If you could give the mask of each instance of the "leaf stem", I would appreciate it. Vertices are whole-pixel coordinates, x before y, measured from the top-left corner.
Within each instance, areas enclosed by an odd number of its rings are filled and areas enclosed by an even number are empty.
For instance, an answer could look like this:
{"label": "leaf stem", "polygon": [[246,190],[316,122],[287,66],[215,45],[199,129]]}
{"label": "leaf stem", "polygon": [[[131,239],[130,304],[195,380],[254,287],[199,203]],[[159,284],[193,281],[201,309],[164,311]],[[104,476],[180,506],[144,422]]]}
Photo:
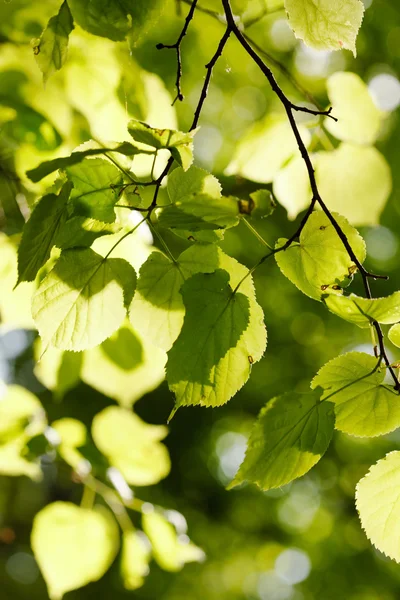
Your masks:
{"label": "leaf stem", "polygon": [[242,218],[242,222],[245,223],[246,226],[259,241],[265,246],[271,250],[273,249],[262,237],[257,231],[248,221],[246,218]]}

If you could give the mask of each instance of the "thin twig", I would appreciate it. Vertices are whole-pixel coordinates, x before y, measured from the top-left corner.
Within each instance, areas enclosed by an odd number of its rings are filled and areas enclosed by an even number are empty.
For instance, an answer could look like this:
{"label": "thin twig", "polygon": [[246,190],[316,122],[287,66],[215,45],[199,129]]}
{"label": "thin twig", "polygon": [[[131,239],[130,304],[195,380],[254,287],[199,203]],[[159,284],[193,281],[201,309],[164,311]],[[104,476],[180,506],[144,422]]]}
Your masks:
{"label": "thin twig", "polygon": [[182,41],[186,34],[190,23],[194,15],[195,10],[197,2],[197,0],[193,0],[192,2],[182,30],[177,40],[174,44],[170,45],[166,45],[162,43],[158,43],[156,46],[157,49],[175,49],[177,57],[177,65],[176,84],[177,94],[172,104],[175,104],[176,100],[183,101],[184,97],[181,88],[182,70],[181,49],[181,45]]}

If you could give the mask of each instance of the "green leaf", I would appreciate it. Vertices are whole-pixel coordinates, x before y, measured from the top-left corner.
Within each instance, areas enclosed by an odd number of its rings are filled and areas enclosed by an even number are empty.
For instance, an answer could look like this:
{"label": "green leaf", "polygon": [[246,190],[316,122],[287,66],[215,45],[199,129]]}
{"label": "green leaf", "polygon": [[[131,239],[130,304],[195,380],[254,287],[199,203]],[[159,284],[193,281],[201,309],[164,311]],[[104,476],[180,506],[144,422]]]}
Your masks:
{"label": "green leaf", "polygon": [[193,138],[197,130],[194,130],[187,133],[183,133],[179,131],[168,129],[158,129],[150,127],[148,124],[132,119],[128,125],[128,130],[130,134],[135,141],[158,150],[163,149],[168,149],[173,157],[186,172],[193,162]]}
{"label": "green leaf", "polygon": [[58,452],[65,461],[68,464],[75,470],[79,470],[79,466],[84,460],[82,455],[78,450],[78,448],[84,445],[87,439],[87,430],[85,425],[79,420],[71,418],[63,418],[52,422],[51,427],[56,431],[60,438],[60,444],[58,448]]}
{"label": "green leaf", "polygon": [[280,487],[305,474],[318,462],[327,449],[332,438],[334,427],[334,417],[332,407],[327,403],[320,402],[320,393],[304,394],[290,392],[277,397],[268,402],[261,412],[252,430],[248,444],[245,458],[229,488],[233,487],[247,481],[257,484],[261,489],[266,490]]}
{"label": "green leaf", "polygon": [[246,201],[240,200],[240,212],[245,214],[249,214],[253,218],[260,218],[262,219],[272,215],[277,205],[275,201],[273,196],[270,191],[261,189],[254,192],[250,194],[250,199],[249,206],[248,210],[244,210],[243,205]]}
{"label": "green leaf", "polygon": [[395,346],[400,347],[400,323],[397,323],[394,325],[389,329],[388,336],[390,340]]}
{"label": "green leaf", "polygon": [[273,191],[276,198],[281,205],[286,209],[290,220],[294,220],[301,211],[305,209],[310,205],[312,194],[308,173],[303,159],[301,156],[292,158],[276,175],[273,182]]}
{"label": "green leaf", "polygon": [[50,344],[60,349],[78,351],[94,347],[103,341],[119,328],[125,318],[124,293],[130,298],[136,282],[135,270],[126,262],[121,259],[104,258],[88,248],[64,250],[53,268],[40,284],[32,300],[32,315],[45,345]]}
{"label": "green leaf", "polygon": [[53,392],[54,399],[60,401],[69,390],[74,388],[80,382],[80,374],[82,363],[82,355],[74,352],[64,352],[53,347],[44,348],[40,338],[36,339],[34,347],[34,353],[36,361],[34,372],[38,380],[46,387]]}
{"label": "green leaf", "polygon": [[[287,249],[275,254],[276,261],[283,274],[305,294],[319,301],[325,293],[336,291],[332,286],[346,286],[350,284],[356,268],[332,224],[324,213],[318,211],[312,213],[302,231],[299,242],[294,242]],[[332,213],[348,240],[360,262],[364,261],[366,254],[365,242],[356,230],[349,224],[345,218],[335,213]],[[276,244],[276,248],[282,247],[287,240],[279,239]]]}
{"label": "green leaf", "polygon": [[77,247],[86,247],[91,246],[95,239],[102,236],[112,234],[117,232],[122,228],[118,225],[113,223],[107,223],[93,219],[80,216],[75,216],[63,223],[55,240],[55,245],[61,249],[67,249]]}
{"label": "green leaf", "polygon": [[162,208],[158,213],[158,219],[161,226],[173,229],[183,229],[191,231],[195,231],[199,229],[208,229],[229,228],[237,225],[239,221],[239,202],[237,198],[231,197],[224,197],[216,198],[203,194],[191,194],[172,204]]}
{"label": "green leaf", "polygon": [[108,339],[99,346],[85,352],[81,375],[83,381],[107,396],[116,400],[121,406],[129,407],[145,394],[157,388],[165,377],[164,369],[167,357],[165,353],[151,344],[146,337],[142,337],[129,326],[123,326]]}
{"label": "green leaf", "polygon": [[343,142],[337,149],[331,152],[320,152],[316,158],[316,177],[320,193],[329,209],[338,212],[348,219],[352,225],[374,225],[379,223],[379,218],[389,197],[392,187],[392,181],[390,168],[384,157],[375,147],[362,147]]}
{"label": "green leaf", "polygon": [[98,413],[93,420],[91,433],[94,441],[99,450],[106,456],[110,463],[119,470],[128,483],[136,486],[153,485],[167,476],[170,470],[170,461],[167,448],[159,442],[167,436],[167,428],[163,426],[150,425],[141,420],[136,414],[124,408],[111,406]]}
{"label": "green leaf", "polygon": [[190,542],[184,542],[179,539],[176,531],[172,524],[168,522],[166,518],[157,512],[150,512],[142,515],[142,520],[143,528],[151,543],[154,557],[160,567],[166,571],[175,572],[180,571],[187,562],[201,562],[205,557],[204,552],[199,548]]}
{"label": "green leaf", "polygon": [[113,561],[118,550],[119,545],[117,525],[112,517],[105,511],[84,509],[68,502],[59,501],[48,505],[34,517],[31,539],[31,543],[34,554],[47,585],[49,595],[52,600],[60,600],[66,592],[79,588],[91,582],[100,579],[108,569]]}
{"label": "green leaf", "polygon": [[25,281],[34,281],[39,270],[47,261],[50,257],[50,252],[63,225],[67,218],[67,212],[66,208],[72,185],[68,183],[63,186],[58,196],[52,193],[44,196],[35,206],[30,218],[24,227],[21,242],[18,251],[18,283]]}
{"label": "green leaf", "polygon": [[400,548],[399,544],[400,530],[400,451],[395,451],[388,454],[371,467],[366,476],[359,481],[356,488],[356,506],[360,516],[361,524],[368,538],[378,550],[396,561],[400,563]]}
{"label": "green leaf", "polygon": [[74,27],[72,16],[67,1],[64,0],[58,13],[50,19],[39,40],[36,41],[33,46],[35,58],[38,65],[43,74],[44,82],[56,71],[61,69],[67,58],[69,36]]}
{"label": "green leaf", "polygon": [[40,433],[46,422],[44,410],[38,398],[24,388],[18,385],[10,385],[5,388],[5,392],[0,396],[0,444],[3,444],[19,435],[31,424],[30,429],[33,434]]}
{"label": "green leaf", "polygon": [[297,38],[301,39],[309,46],[318,50],[331,50],[350,49],[356,57],[356,38],[362,22],[364,11],[364,4],[359,0],[337,0],[333,2],[329,0],[285,0],[285,7],[288,17],[290,26],[293,30]]}
{"label": "green leaf", "polygon": [[338,139],[363,145],[372,145],[376,141],[380,128],[383,114],[376,106],[370,94],[367,86],[357,74],[349,72],[338,72],[329,77],[327,84],[328,94],[332,108],[332,114],[338,119],[337,123],[331,118],[326,119],[324,125],[329,132]]}
{"label": "green leaf", "polygon": [[69,180],[73,183],[74,187],[71,193],[71,200],[73,204],[75,214],[90,217],[102,221],[111,223],[115,221],[115,217],[114,206],[118,199],[118,195],[119,189],[115,190],[113,186],[121,185],[123,180],[121,172],[111,162],[98,158],[96,159],[85,159],[80,163],[66,168],[66,172]]}
{"label": "green leaf", "polygon": [[64,157],[60,157],[40,163],[37,167],[27,171],[26,174],[30,180],[36,183],[48,175],[60,169],[64,169],[80,163],[87,157],[101,154],[105,154],[109,152],[114,152],[122,154],[126,156],[133,156],[140,153],[147,153],[145,150],[139,149],[128,142],[118,143],[119,144],[108,145],[107,147],[89,148],[85,150],[76,150],[71,155]]}
{"label": "green leaf", "polygon": [[377,359],[370,355],[358,352],[351,352],[335,358],[322,367],[311,383],[311,388],[321,387],[324,391],[321,397],[335,404],[336,428],[348,434],[364,437],[371,437],[386,434],[400,426],[400,397],[392,386],[384,384],[385,370],[377,368]]}
{"label": "green leaf", "polygon": [[354,294],[347,296],[342,295],[325,297],[324,301],[329,310],[345,320],[355,324],[362,328],[366,328],[374,321],[384,324],[391,324],[400,321],[400,290],[387,297],[370,299],[360,297]]}
{"label": "green leaf", "polygon": [[265,345],[265,330],[262,323],[250,323],[250,301],[244,289],[234,294],[229,283],[230,277],[227,272],[219,269],[215,273],[195,275],[185,282],[181,289],[186,312],[181,333],[168,354],[167,379],[170,389],[176,394],[176,404],[173,413],[182,405],[219,406],[227,402],[246,382],[249,377],[252,363],[259,359]]}
{"label": "green leaf", "polygon": [[149,572],[149,565],[151,552],[148,542],[140,532],[132,531],[124,531],[122,538],[122,548],[120,569],[125,588],[129,590],[134,590],[140,588],[144,583],[144,579]]}
{"label": "green leaf", "polygon": [[[225,171],[226,175],[240,175],[250,180],[262,183],[271,183],[278,172],[290,158],[298,153],[297,144],[290,126],[283,115],[273,114],[254,124],[238,143],[232,160]],[[299,131],[306,146],[310,144],[311,136],[306,127],[300,126]]]}
{"label": "green leaf", "polygon": [[155,345],[168,351],[179,334],[183,323],[184,309],[182,298],[179,291],[184,280],[184,276],[179,262],[174,262],[159,252],[153,252],[142,266],[139,275],[137,289],[129,311],[131,322],[141,333]]}
{"label": "green leaf", "polygon": [[1,255],[0,268],[0,284],[1,288],[0,299],[0,312],[2,325],[11,328],[19,328],[32,329],[35,327],[31,315],[31,298],[34,291],[34,283],[22,282],[16,289],[15,286],[18,276],[18,270],[17,251],[10,237],[0,233],[0,251]]}
{"label": "green leaf", "polygon": [[176,203],[193,194],[205,194],[213,198],[221,198],[221,185],[216,177],[204,170],[192,165],[186,172],[180,167],[177,168],[168,176],[167,187],[168,194],[171,202]]}
{"label": "green leaf", "polygon": [[160,0],[118,0],[118,2],[107,0],[68,0],[74,18],[79,25],[87,31],[95,35],[108,38],[115,41],[120,41],[124,40],[126,36],[131,35],[135,38],[139,37],[141,29],[144,25],[148,26],[147,21],[151,19],[156,14],[156,10],[161,6]]}

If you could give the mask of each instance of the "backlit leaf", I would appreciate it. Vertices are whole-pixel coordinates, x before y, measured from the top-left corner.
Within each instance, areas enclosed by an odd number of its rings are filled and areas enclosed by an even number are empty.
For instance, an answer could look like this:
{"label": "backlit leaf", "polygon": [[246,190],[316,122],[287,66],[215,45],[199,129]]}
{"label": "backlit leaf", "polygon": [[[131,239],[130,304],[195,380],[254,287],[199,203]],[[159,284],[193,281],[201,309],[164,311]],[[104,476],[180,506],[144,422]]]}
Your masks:
{"label": "backlit leaf", "polygon": [[[304,293],[314,299],[320,300],[323,295],[336,290],[332,286],[346,286],[350,284],[355,270],[355,266],[332,224],[324,213],[319,211],[312,213],[301,233],[299,242],[294,242],[287,249],[275,254],[276,261],[283,274]],[[348,223],[346,219],[335,213],[332,213],[342,229],[360,262],[364,261],[366,254],[365,242],[356,230]],[[276,248],[282,247],[287,239],[278,239]]]}
{"label": "backlit leaf", "polygon": [[309,46],[318,50],[331,50],[350,49],[356,56],[356,38],[362,22],[364,11],[364,4],[359,0],[323,0],[285,0],[285,8],[288,15],[289,23],[296,36],[301,39]]}
{"label": "backlit leaf", "polygon": [[57,449],[59,453],[62,457],[73,469],[77,470],[78,466],[84,459],[78,448],[86,443],[87,435],[87,430],[84,424],[79,420],[65,417],[55,421],[50,425],[57,433],[60,438],[60,444]]}
{"label": "backlit leaf", "polygon": [[400,290],[386,297],[370,299],[365,298],[352,294],[348,296],[341,295],[333,297],[329,296],[324,299],[325,303],[330,310],[345,320],[354,323],[360,327],[365,328],[369,326],[371,322],[376,321],[383,324],[391,324],[400,321]]}
{"label": "backlit leaf", "polygon": [[124,408],[111,406],[98,413],[93,420],[92,427],[92,437],[100,451],[106,456],[110,463],[120,471],[126,481],[130,484],[138,486],[155,484],[168,475],[170,468],[170,461],[167,449],[160,441],[167,435],[167,428],[163,426],[150,425],[141,420],[136,414]]}
{"label": "backlit leaf", "polygon": [[73,204],[75,214],[90,217],[102,221],[111,223],[115,221],[115,217],[114,206],[118,199],[118,194],[119,188],[116,189],[112,186],[117,186],[122,184],[122,174],[115,166],[108,161],[97,158],[95,159],[86,159],[79,163],[66,168],[66,172],[69,180],[73,183],[74,187],[71,193],[71,201]]}
{"label": "backlit leaf", "polygon": [[395,346],[400,347],[400,323],[397,323],[394,325],[389,329],[388,336],[390,340]]}
{"label": "backlit leaf", "polygon": [[308,173],[304,161],[301,157],[293,157],[276,175],[273,182],[273,191],[276,198],[280,204],[286,208],[288,215],[289,220],[295,219],[299,213],[310,205],[312,194]]}
{"label": "backlit leaf", "polygon": [[336,150],[329,152],[322,152],[317,155],[316,166],[316,177],[320,193],[325,203],[331,211],[336,211],[348,219],[350,223],[357,226],[378,224],[380,216],[389,197],[392,187],[392,181],[390,168],[382,154],[374,147],[362,147],[343,142]]}
{"label": "backlit leaf", "polygon": [[59,501],[48,505],[37,514],[34,519],[31,537],[31,543],[34,554],[47,585],[51,600],[60,600],[66,592],[79,588],[91,582],[100,579],[108,569],[114,559],[119,547],[117,524],[109,513],[104,511],[84,509],[68,502]]}
{"label": "backlit leaf", "polygon": [[[281,168],[290,158],[298,152],[297,144],[290,126],[282,115],[269,115],[261,121],[254,124],[238,143],[232,160],[225,171],[226,175],[240,175],[250,180],[262,183],[270,183]],[[301,126],[299,128],[303,140],[306,146],[310,143],[311,137],[307,129]]]}
{"label": "backlit leaf", "polygon": [[348,434],[359,436],[374,436],[386,434],[400,426],[400,397],[393,387],[384,383],[385,375],[385,370],[377,368],[377,359],[373,356],[358,352],[351,352],[335,358],[323,366],[312,381],[311,388],[321,387],[324,391],[321,397],[335,404],[336,428]]}
{"label": "backlit leaf", "polygon": [[67,1],[64,0],[57,15],[53,16],[49,21],[39,40],[34,45],[34,53],[36,61],[43,74],[44,81],[46,81],[51,74],[60,69],[66,61],[68,49],[68,39],[70,34],[74,27],[72,16]]}
{"label": "backlit leaf", "polygon": [[64,222],[58,233],[54,244],[61,249],[66,249],[76,247],[88,247],[99,237],[117,232],[121,226],[113,223],[106,223],[93,219],[80,216],[76,216]]}
{"label": "backlit leaf", "polygon": [[150,512],[142,515],[143,529],[150,540],[154,557],[160,567],[167,571],[174,572],[180,571],[187,562],[199,562],[203,560],[205,556],[202,550],[189,541],[181,541],[178,537],[177,533],[173,525],[167,521],[165,517],[156,512]]}
{"label": "backlit leaf", "polygon": [[18,251],[18,269],[19,273],[18,282],[34,280],[39,270],[45,263],[49,259],[51,250],[56,241],[58,235],[67,217],[67,212],[66,208],[72,185],[67,183],[63,187],[58,197],[53,193],[45,195],[36,205],[32,213],[30,218],[23,229],[23,233],[20,245]]}
{"label": "backlit leaf", "polygon": [[337,72],[330,77],[327,82],[328,93],[332,108],[332,114],[338,119],[337,123],[333,119],[327,118],[324,125],[328,131],[338,139],[363,145],[369,145],[375,142],[379,131],[383,114],[376,106],[368,90],[367,86],[357,74],[349,72]]}
{"label": "backlit leaf", "polygon": [[400,451],[395,451],[388,454],[371,467],[366,476],[359,481],[356,490],[356,506],[360,516],[361,524],[368,538],[378,550],[396,561],[400,562],[400,479]]}
{"label": "backlit leaf", "polygon": [[151,552],[149,544],[141,532],[131,531],[125,531],[122,536],[121,573],[125,588],[129,590],[137,589],[143,585],[144,579],[149,572],[149,564]]}
{"label": "backlit leaf", "polygon": [[[65,250],[53,268],[40,284],[32,300],[32,313],[40,334],[45,344],[50,344],[60,349],[78,351],[97,346],[119,328],[125,317],[124,294],[127,290],[130,297],[136,281],[135,272],[129,264],[121,259],[104,258],[88,248]],[[125,278],[121,282],[121,274]]]}
{"label": "backlit leaf", "polygon": [[266,490],[280,487],[303,475],[313,467],[320,459],[327,449],[332,437],[334,426],[334,417],[332,407],[327,403],[321,402],[319,393],[305,394],[290,392],[270,400],[262,410],[252,430],[249,440],[245,458],[230,486],[233,487],[247,481],[257,484],[261,489]]}

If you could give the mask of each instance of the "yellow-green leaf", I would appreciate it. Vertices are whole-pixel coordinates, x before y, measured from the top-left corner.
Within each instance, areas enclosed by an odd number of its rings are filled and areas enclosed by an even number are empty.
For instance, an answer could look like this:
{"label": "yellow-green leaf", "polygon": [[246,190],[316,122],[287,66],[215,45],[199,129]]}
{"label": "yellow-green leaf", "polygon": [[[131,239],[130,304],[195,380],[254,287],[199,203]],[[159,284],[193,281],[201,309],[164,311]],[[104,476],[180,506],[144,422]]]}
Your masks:
{"label": "yellow-green leaf", "polygon": [[371,467],[366,476],[359,481],[356,490],[356,506],[360,516],[361,524],[368,538],[378,550],[399,563],[400,560],[400,451],[395,451],[388,454]]}
{"label": "yellow-green leaf", "polygon": [[125,588],[129,590],[133,590],[137,589],[143,585],[144,579],[149,573],[149,564],[151,553],[150,546],[142,532],[130,531],[125,531],[122,537],[122,549],[120,569]]}
{"label": "yellow-green leaf", "polygon": [[66,592],[76,589],[101,578],[111,565],[119,548],[118,529],[115,521],[108,512],[81,508],[68,502],[54,502],[43,509],[34,517],[31,539],[31,543],[33,551],[47,585],[51,600],[60,600]]}

